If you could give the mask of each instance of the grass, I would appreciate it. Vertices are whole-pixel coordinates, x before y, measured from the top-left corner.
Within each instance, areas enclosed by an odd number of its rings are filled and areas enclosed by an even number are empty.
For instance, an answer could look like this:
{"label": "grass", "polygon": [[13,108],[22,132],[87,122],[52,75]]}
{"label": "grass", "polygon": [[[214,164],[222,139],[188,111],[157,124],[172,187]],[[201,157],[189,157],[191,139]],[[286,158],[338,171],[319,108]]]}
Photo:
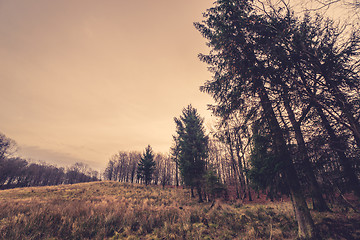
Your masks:
{"label": "grass", "polygon": [[[210,209],[210,203],[199,204],[195,199],[190,199],[190,194],[188,190],[155,186],[136,185],[113,182],[93,182],[80,184],[43,187],[24,188],[0,191],[0,239],[294,239],[296,235],[296,223],[294,219],[291,203],[285,202],[262,204],[250,204],[244,205],[239,202],[223,202],[219,201]],[[339,211],[329,213],[312,213],[320,232],[324,239],[360,239],[359,214],[351,212],[344,214]]]}

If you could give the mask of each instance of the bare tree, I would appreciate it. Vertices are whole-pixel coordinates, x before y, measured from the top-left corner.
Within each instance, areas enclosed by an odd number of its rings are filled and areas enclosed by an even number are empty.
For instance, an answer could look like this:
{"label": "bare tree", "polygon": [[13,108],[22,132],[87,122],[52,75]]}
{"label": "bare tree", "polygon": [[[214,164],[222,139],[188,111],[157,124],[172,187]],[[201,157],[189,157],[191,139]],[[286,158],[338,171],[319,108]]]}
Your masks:
{"label": "bare tree", "polygon": [[16,152],[17,150],[17,145],[15,141],[7,137],[2,133],[0,133],[0,159],[12,157]]}

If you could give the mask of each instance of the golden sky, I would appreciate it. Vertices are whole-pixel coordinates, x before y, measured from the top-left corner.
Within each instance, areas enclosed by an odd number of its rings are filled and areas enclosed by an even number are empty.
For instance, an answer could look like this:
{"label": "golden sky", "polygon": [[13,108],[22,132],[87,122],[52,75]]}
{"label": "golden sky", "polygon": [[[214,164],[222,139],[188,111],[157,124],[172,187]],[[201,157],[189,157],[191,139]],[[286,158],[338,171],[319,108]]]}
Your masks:
{"label": "golden sky", "polygon": [[[199,86],[212,77],[206,65],[198,60],[197,53],[207,53],[206,41],[193,26],[193,22],[201,20],[203,11],[212,6],[213,0],[16,0],[0,0],[0,131],[17,142],[20,147],[20,156],[65,166],[81,161],[96,169],[103,170],[108,161],[109,157],[118,151],[143,150],[149,143],[156,152],[168,152],[175,129],[173,118],[179,116],[183,107],[191,103],[209,123],[213,121],[205,105],[212,102],[211,97],[199,91]],[[347,15],[343,8],[342,12],[336,8],[337,14]]]}
{"label": "golden sky", "polygon": [[20,147],[20,156],[65,166],[80,161],[102,170],[107,163],[110,156],[121,150],[143,150],[149,143],[156,152],[168,152],[175,129],[173,117],[181,115],[181,109],[191,103],[207,121],[210,117],[206,104],[211,103],[211,97],[199,91],[199,86],[211,77],[206,65],[198,60],[197,54],[201,52],[206,53],[205,39],[193,28],[193,22],[201,20],[203,11],[212,6],[212,0],[81,0],[0,0],[0,131],[17,142]]}

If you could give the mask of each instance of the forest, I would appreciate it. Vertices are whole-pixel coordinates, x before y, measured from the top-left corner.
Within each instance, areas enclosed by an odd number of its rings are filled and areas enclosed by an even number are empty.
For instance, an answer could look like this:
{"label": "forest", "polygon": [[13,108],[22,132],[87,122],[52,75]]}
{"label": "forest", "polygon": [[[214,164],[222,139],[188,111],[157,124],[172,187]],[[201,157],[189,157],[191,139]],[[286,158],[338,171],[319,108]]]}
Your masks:
{"label": "forest", "polygon": [[[193,24],[205,40],[210,52],[199,54],[199,59],[207,65],[213,76],[200,87],[200,91],[210,95],[216,103],[207,106],[217,120],[210,130],[204,127],[204,119],[190,103],[174,119],[176,130],[169,153],[155,153],[150,144],[141,151],[119,151],[110,158],[102,175],[103,179],[125,183],[126,187],[143,185],[159,185],[163,188],[183,186],[198,203],[211,202],[210,210],[216,203],[216,199],[251,202],[263,195],[271,201],[289,199],[296,221],[298,239],[321,239],[321,235],[313,215],[320,213],[331,213],[339,201],[346,210],[357,214],[360,210],[360,80],[360,31],[356,22],[349,23],[327,17],[322,11],[333,3],[324,0],[320,8],[297,13],[289,1],[217,0],[212,7],[204,12],[202,20]],[[22,159],[11,157],[12,142],[1,134],[0,162],[0,188],[64,184],[98,180],[98,174],[81,164],[76,164],[66,170],[47,165],[31,164]],[[357,13],[359,5],[355,2],[349,7]]]}
{"label": "forest", "polygon": [[[360,36],[359,29],[353,24],[342,24],[315,11],[308,11],[300,15],[296,15],[288,2],[282,1],[275,3],[251,1],[219,0],[203,14],[204,20],[193,25],[202,34],[211,50],[209,54],[199,54],[200,60],[206,63],[213,75],[212,79],[205,82],[200,90],[211,95],[216,103],[208,107],[219,120],[209,135],[205,135],[203,120],[191,105],[184,109],[180,118],[174,118],[177,130],[170,156],[158,156],[154,164],[157,168],[153,183],[169,183],[178,185],[178,173],[182,176],[182,183],[196,190],[199,197],[199,203],[203,201],[202,195],[211,193],[206,191],[212,179],[227,186],[235,186],[236,198],[255,198],[251,194],[251,189],[266,192],[270,199],[287,195],[291,198],[298,223],[299,238],[316,238],[316,230],[306,200],[312,198],[312,209],[318,211],[330,211],[329,205],[335,196],[339,196],[356,211],[356,207],[351,205],[344,197],[344,193],[353,193],[358,200],[360,195],[359,169],[360,125],[360,93],[359,70]],[[121,181],[134,181],[136,163],[134,163],[130,153],[120,153],[111,159],[105,174],[106,178]],[[137,174],[138,178],[141,182],[143,176]],[[205,178],[210,174],[214,174],[211,178]]]}

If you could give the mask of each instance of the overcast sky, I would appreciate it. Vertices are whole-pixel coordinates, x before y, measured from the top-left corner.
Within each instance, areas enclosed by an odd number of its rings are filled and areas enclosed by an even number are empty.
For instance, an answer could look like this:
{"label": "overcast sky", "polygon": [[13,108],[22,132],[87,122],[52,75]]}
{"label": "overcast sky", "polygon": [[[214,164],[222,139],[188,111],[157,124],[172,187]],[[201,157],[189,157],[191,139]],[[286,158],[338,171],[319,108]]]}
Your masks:
{"label": "overcast sky", "polygon": [[210,118],[206,105],[212,101],[209,95],[199,92],[199,86],[211,77],[206,65],[198,60],[197,53],[207,53],[206,41],[193,26],[193,22],[201,20],[203,11],[212,6],[212,0],[109,0],[105,1],[91,0],[0,0],[0,131],[17,142],[20,147],[20,156],[65,166],[80,161],[100,170],[104,168],[110,156],[121,150],[143,150],[149,143],[156,152],[168,152],[175,129],[173,118],[180,115],[182,108],[191,103],[203,117]]}
{"label": "overcast sky", "polygon": [[[206,105],[213,102],[209,95],[199,92],[199,86],[212,77],[206,65],[198,60],[197,54],[207,52],[206,41],[193,26],[193,22],[201,20],[203,12],[212,6],[213,0],[56,0],[0,0],[0,131],[17,142],[20,147],[21,156],[64,166],[79,162],[83,162],[96,169],[103,170],[111,156],[118,151],[143,150],[149,143],[156,152],[168,153],[175,130],[173,118],[180,115],[182,109],[191,103],[200,113],[208,123],[213,121]],[[336,8],[338,15],[347,15],[344,9]]]}

